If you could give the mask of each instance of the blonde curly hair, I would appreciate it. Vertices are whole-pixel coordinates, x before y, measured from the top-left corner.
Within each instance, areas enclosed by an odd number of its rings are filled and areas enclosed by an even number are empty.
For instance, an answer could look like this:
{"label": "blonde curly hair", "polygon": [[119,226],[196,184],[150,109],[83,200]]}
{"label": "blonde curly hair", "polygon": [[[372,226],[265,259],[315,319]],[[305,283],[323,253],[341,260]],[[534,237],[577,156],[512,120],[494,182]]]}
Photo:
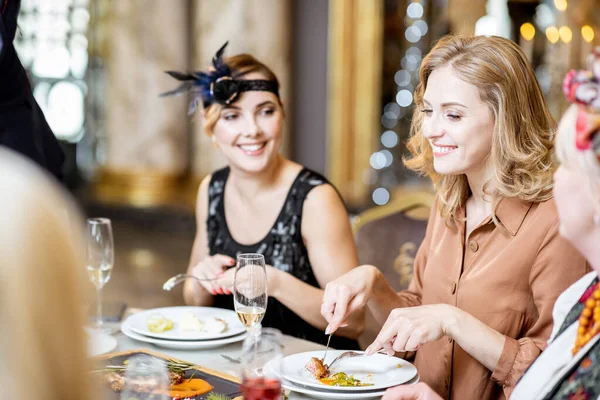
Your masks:
{"label": "blonde curly hair", "polygon": [[[469,195],[469,186],[465,175],[441,175],[434,170],[432,148],[423,134],[423,113],[420,110],[429,77],[435,69],[449,65],[460,79],[479,88],[480,98],[486,103],[494,116],[495,123],[489,161],[494,171],[494,182],[487,182],[485,192],[491,196],[494,209],[502,197],[513,197],[532,202],[541,202],[552,198],[553,173],[557,167],[552,155],[555,122],[547,107],[534,73],[526,57],[517,44],[501,37],[443,36],[424,59],[420,68],[420,82],[415,91],[414,98],[417,106],[414,111],[409,142],[407,144],[411,156],[404,159],[405,164],[409,169],[430,177],[435,185],[440,201],[437,203],[442,216],[449,225],[457,223],[457,214],[463,208]],[[493,183],[491,193],[487,193],[490,183]]]}

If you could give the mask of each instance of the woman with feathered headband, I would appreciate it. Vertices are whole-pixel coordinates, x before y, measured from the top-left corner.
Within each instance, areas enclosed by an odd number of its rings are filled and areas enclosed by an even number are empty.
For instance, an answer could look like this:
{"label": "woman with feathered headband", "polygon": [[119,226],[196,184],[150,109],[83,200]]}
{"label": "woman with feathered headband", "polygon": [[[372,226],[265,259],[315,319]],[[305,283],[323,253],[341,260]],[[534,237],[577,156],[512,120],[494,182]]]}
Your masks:
{"label": "woman with feathered headband", "polygon": [[[561,165],[555,174],[554,195],[560,219],[560,234],[572,243],[588,260],[594,270],[570,286],[557,300],[553,312],[554,328],[546,348],[521,379],[510,396],[510,400],[600,399],[600,284],[598,276],[600,269],[600,46],[589,57],[589,70],[571,71],[565,79],[563,87],[566,96],[572,104],[561,120],[556,138],[556,150]],[[398,387],[388,390],[383,400],[435,400],[442,399],[433,390],[423,383],[412,386]]]}
{"label": "woman with feathered headband", "polygon": [[[269,303],[262,325],[277,327],[287,334],[318,342],[324,342],[325,322],[319,312],[322,289],[327,283],[359,264],[346,210],[337,192],[323,176],[287,159],[279,153],[285,116],[277,78],[269,68],[250,55],[244,54],[223,58],[227,42],[216,54],[208,71],[189,73],[167,72],[182,83],[178,88],[163,95],[174,95],[191,91],[192,97],[189,112],[193,113],[201,102],[203,107],[204,129],[227,160],[228,166],[213,173],[204,179],[199,188],[197,202],[197,232],[187,272],[201,278],[221,278],[216,281],[199,284],[192,280],[187,281],[184,288],[184,299],[187,304],[233,308],[231,291],[236,255],[242,253],[262,253],[267,265]],[[358,316],[351,328],[341,329],[339,335],[356,339],[362,328],[362,316]],[[335,336],[330,345],[338,348],[357,348],[357,341]]]}

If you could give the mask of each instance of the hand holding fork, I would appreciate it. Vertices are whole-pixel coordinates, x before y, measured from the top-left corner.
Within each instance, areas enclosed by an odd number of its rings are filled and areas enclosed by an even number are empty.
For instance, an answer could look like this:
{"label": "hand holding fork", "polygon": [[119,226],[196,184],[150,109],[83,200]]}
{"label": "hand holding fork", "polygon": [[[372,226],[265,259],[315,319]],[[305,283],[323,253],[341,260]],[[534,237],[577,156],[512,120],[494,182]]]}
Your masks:
{"label": "hand holding fork", "polygon": [[203,286],[205,290],[214,295],[221,294],[230,294],[228,289],[220,286],[224,285],[216,282],[226,274],[227,269],[235,265],[235,261],[233,258],[219,254],[207,257],[200,262],[192,269],[190,274],[179,274],[167,280],[163,286],[163,290],[171,290],[173,287],[189,278],[195,279]]}

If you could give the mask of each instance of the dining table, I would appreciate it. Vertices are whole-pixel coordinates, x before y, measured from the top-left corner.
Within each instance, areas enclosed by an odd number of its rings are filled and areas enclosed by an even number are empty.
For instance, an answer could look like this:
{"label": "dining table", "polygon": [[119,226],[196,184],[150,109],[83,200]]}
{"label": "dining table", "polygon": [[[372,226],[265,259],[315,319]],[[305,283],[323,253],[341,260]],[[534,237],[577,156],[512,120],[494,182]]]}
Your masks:
{"label": "dining table", "polygon": [[[241,355],[242,347],[242,342],[235,343],[212,349],[194,350],[177,350],[161,348],[151,344],[139,342],[130,338],[119,331],[114,336],[117,341],[117,348],[113,351],[125,351],[143,349],[149,349],[179,359],[195,363],[200,366],[206,367],[219,372],[230,375],[240,377],[240,366],[225,357],[236,359]],[[325,350],[325,346],[320,344],[283,334],[282,339],[283,351],[285,356],[291,355],[304,352],[320,350]],[[290,392],[288,396],[288,400],[314,399],[299,393]]]}

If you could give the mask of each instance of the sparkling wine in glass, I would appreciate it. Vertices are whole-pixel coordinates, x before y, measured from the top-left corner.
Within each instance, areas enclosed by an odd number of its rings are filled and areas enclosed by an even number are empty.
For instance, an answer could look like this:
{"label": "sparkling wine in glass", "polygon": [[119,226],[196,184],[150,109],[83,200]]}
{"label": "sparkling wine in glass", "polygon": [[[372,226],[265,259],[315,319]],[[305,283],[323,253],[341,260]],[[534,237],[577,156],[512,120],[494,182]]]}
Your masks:
{"label": "sparkling wine in glass", "polygon": [[281,342],[282,336],[279,330],[271,328],[260,328],[257,335],[249,335],[244,341],[242,353],[242,380],[241,389],[244,400],[280,400],[282,391],[281,381],[283,362],[282,364],[283,355]]}
{"label": "sparkling wine in glass", "polygon": [[267,292],[267,280],[264,257],[260,254],[249,253],[251,254],[240,254],[237,258],[237,263],[234,280],[234,306],[239,319],[246,328],[248,332],[253,333],[260,325],[266,311],[268,295]]}
{"label": "sparkling wine in glass", "polygon": [[110,278],[114,263],[114,246],[111,221],[105,218],[91,218],[87,220],[87,239],[86,243],[87,269],[88,275],[91,281],[97,289],[97,310],[95,330],[103,332],[110,333],[111,330],[105,327],[102,317],[102,289]]}

